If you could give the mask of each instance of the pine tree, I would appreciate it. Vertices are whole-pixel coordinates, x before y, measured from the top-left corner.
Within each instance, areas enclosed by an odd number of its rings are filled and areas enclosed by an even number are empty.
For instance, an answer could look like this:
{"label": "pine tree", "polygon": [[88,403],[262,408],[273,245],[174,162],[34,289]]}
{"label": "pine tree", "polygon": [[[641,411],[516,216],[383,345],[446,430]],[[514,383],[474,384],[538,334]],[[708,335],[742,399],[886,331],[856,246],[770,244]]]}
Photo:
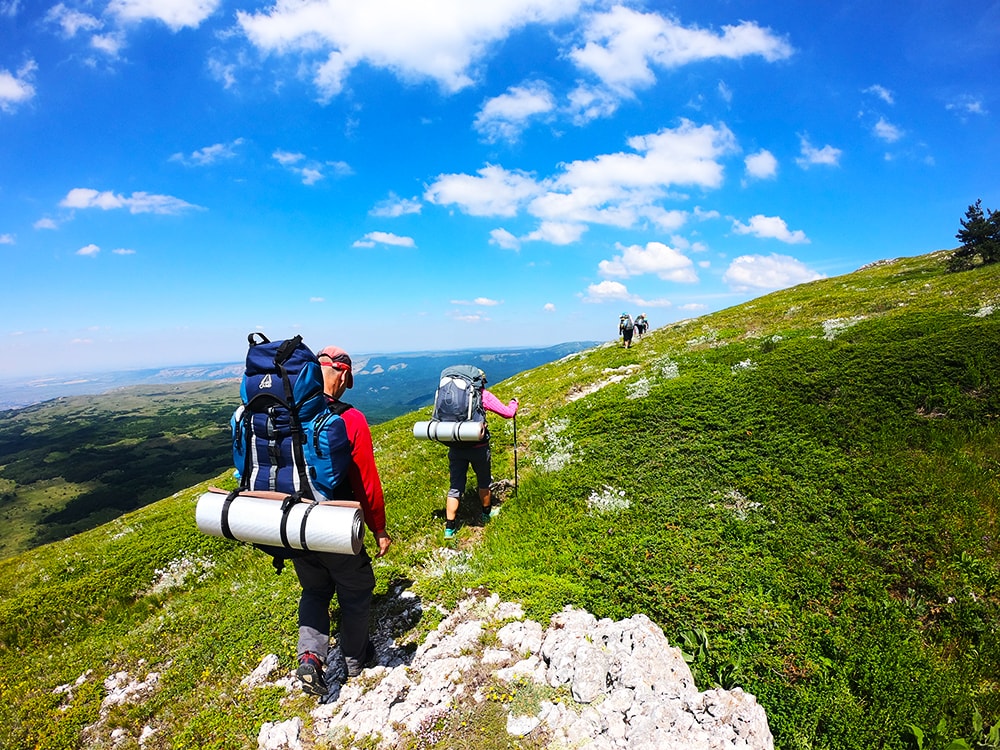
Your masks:
{"label": "pine tree", "polygon": [[978,263],[987,264],[1000,261],[1000,213],[987,209],[984,214],[980,199],[969,206],[964,219],[960,220],[962,228],[956,235],[957,239],[962,242],[962,246],[954,252],[949,262],[952,270],[960,270],[973,267]]}

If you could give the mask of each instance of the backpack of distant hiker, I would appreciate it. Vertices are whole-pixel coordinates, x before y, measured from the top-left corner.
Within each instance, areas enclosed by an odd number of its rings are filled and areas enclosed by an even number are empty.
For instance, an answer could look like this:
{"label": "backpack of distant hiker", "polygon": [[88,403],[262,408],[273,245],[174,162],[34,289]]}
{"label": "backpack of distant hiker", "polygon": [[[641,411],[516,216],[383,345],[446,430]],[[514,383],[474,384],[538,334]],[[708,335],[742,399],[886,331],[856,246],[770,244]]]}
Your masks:
{"label": "backpack of distant hiker", "polygon": [[[289,502],[318,502],[333,499],[334,489],[346,478],[351,459],[350,444],[341,414],[349,405],[332,412],[327,407],[320,364],[314,353],[303,344],[301,336],[279,342],[271,342],[263,334],[253,333],[248,336],[249,347],[244,375],[241,382],[241,403],[231,418],[233,459],[240,478],[239,490],[279,492],[286,495]],[[301,551],[288,548],[255,545],[272,555],[279,570],[281,560],[301,555]]]}
{"label": "backpack of distant hiker", "polygon": [[634,323],[630,316],[626,315],[623,315],[620,320],[620,324],[623,330],[628,331],[633,329]]}
{"label": "backpack of distant hiker", "polygon": [[482,402],[482,395],[486,379],[485,374],[479,368],[468,365],[456,365],[445,368],[442,372],[436,394],[431,420],[437,422],[455,423],[470,422],[486,422],[486,417]]}

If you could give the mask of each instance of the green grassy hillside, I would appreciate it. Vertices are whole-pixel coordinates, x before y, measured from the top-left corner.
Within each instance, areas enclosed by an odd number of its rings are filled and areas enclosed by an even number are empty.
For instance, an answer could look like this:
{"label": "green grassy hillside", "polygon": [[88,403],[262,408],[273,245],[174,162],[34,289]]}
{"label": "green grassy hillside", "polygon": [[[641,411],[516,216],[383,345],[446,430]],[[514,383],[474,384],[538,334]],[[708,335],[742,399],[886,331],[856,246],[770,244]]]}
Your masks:
{"label": "green grassy hillside", "polygon": [[0,538],[0,558],[89,529],[218,473],[231,461],[224,452],[230,440],[228,420],[233,410],[235,384],[227,383],[166,384],[123,387],[100,395],[63,397],[30,407],[0,412],[0,515],[4,527]]}
{"label": "green grassy hillside", "polygon": [[[907,748],[922,731],[923,748],[942,748],[953,738],[982,739],[977,715],[988,725],[1000,721],[1000,563],[997,521],[1000,487],[1000,266],[948,274],[946,252],[880,263],[846,276],[805,284],[727,310],[656,330],[628,350],[611,344],[540,367],[490,387],[498,396],[522,400],[516,425],[519,486],[488,529],[478,527],[472,492],[463,505],[456,557],[440,556],[446,461],[443,447],[411,438],[410,427],[426,410],[380,425],[373,430],[396,545],[377,566],[377,607],[392,607],[390,592],[404,585],[424,600],[424,618],[401,637],[418,637],[441,617],[431,603],[450,605],[469,587],[484,586],[523,605],[540,622],[569,603],[615,619],[643,611],[695,655],[699,687],[740,684],[765,706],[778,748]],[[282,701],[283,690],[248,690],[239,684],[266,653],[278,653],[288,670],[293,662],[297,587],[292,574],[276,577],[261,553],[198,533],[193,526],[197,486],[75,537],[0,561],[0,748],[74,748],[99,715],[103,679],[117,672],[160,675],[156,690],[143,702],[114,709],[104,723],[136,738],[145,724],[157,730],[143,748],[254,748],[260,723],[307,715],[311,700]],[[493,418],[495,476],[514,479],[513,423]]]}

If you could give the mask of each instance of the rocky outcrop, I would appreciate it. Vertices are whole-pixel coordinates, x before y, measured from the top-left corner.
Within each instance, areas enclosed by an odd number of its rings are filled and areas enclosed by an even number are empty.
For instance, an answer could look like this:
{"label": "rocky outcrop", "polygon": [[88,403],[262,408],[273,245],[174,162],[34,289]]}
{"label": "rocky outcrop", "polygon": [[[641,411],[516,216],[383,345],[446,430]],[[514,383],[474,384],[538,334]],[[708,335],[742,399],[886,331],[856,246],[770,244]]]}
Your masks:
{"label": "rocky outcrop", "polygon": [[[380,748],[396,747],[406,734],[420,739],[455,707],[495,700],[507,710],[506,730],[511,736],[542,740],[550,748],[730,750],[772,750],[773,741],[765,712],[753,696],[739,689],[699,691],[679,649],[670,646],[661,629],[641,613],[622,621],[599,620],[587,612],[568,608],[552,617],[547,628],[525,618],[520,606],[501,602],[498,597],[480,595],[461,602],[410,656],[384,640],[379,651],[382,663],[343,685],[333,681],[328,699],[312,711],[313,738],[302,737],[298,720],[264,724],[259,737],[260,750],[282,750],[310,745],[315,738],[374,738]],[[496,685],[510,686],[498,700]],[[399,613],[405,619],[414,620],[414,611]],[[410,607],[420,608],[419,600],[411,596]]]}

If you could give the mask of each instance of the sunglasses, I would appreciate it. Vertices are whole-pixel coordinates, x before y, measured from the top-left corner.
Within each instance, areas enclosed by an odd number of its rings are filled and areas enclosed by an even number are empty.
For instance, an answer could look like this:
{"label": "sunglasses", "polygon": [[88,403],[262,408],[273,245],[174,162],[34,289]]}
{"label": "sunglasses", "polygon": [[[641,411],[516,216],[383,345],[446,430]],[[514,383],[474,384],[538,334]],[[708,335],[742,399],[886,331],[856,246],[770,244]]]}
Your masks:
{"label": "sunglasses", "polygon": [[321,361],[320,364],[321,366],[328,367],[344,371],[350,371],[351,367],[345,363],[329,360],[331,361]]}

